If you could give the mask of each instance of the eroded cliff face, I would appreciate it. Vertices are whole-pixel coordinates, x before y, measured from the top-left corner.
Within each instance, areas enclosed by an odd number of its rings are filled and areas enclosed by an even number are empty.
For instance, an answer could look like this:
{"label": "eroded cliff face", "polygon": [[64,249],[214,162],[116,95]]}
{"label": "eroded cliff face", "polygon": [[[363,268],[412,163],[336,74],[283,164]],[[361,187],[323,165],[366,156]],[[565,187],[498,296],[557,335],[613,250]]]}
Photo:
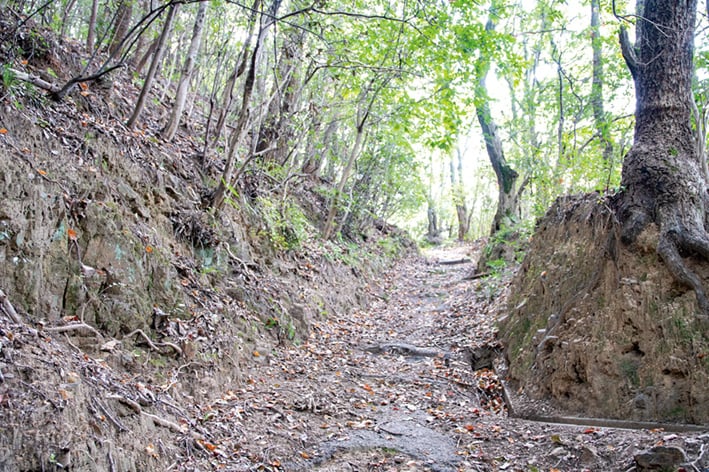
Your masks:
{"label": "eroded cliff face", "polygon": [[[549,399],[554,408],[567,414],[643,420],[707,423],[709,419],[709,340],[707,328],[696,315],[696,299],[692,290],[677,284],[656,253],[657,229],[649,226],[632,246],[627,247],[620,242],[611,198],[592,195],[560,198],[538,224],[528,253],[514,281],[506,315],[501,320],[501,334],[505,341],[511,383],[518,392],[531,399]],[[709,265],[687,258],[688,263],[709,284]]]}

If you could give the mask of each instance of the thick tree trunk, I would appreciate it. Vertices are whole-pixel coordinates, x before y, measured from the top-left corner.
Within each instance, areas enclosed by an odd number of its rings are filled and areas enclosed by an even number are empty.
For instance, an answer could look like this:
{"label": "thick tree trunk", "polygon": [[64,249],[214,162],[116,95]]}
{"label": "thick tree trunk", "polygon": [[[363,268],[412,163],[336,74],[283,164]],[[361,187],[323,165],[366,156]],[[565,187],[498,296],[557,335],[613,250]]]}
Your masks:
{"label": "thick tree trunk", "polygon": [[123,0],[120,5],[116,17],[115,26],[112,39],[110,44],[108,50],[111,55],[116,55],[120,53],[119,49],[122,45],[123,40],[128,30],[132,16],[133,0]]}
{"label": "thick tree trunk", "polygon": [[[486,80],[490,67],[490,59],[482,55],[477,64],[478,81],[476,93],[479,103],[476,107],[477,118],[482,130],[488,156],[496,176],[498,185],[498,204],[491,228],[491,234],[497,233],[504,224],[515,220],[519,217],[520,209],[518,194],[514,185],[519,175],[506,161],[503,150],[501,141],[497,133],[497,127],[491,115],[486,85]],[[492,31],[495,27],[491,19],[486,26],[486,31]]]}
{"label": "thick tree trunk", "polygon": [[630,45],[626,32],[621,32],[621,43],[624,56],[634,78],[636,91],[636,118],[634,143],[623,164],[622,185],[625,190],[620,199],[619,217],[623,225],[622,237],[625,243],[631,243],[647,225],[654,222],[659,226],[660,233],[657,251],[675,277],[695,290],[700,308],[705,316],[709,311],[709,306],[703,286],[696,274],[689,270],[682,257],[688,255],[698,255],[709,260],[709,239],[705,230],[707,195],[707,181],[702,169],[701,156],[697,155],[691,123],[693,58],[693,40],[697,0],[645,0],[644,15],[638,18],[640,35],[635,46]]}
{"label": "thick tree trunk", "polygon": [[497,133],[497,127],[490,115],[489,105],[487,101],[482,105],[478,107],[477,115],[483,134],[489,159],[496,175],[498,187],[498,197],[497,208],[491,228],[491,235],[500,230],[503,224],[516,220],[519,216],[519,201],[515,187],[518,173],[507,164],[500,139]]}

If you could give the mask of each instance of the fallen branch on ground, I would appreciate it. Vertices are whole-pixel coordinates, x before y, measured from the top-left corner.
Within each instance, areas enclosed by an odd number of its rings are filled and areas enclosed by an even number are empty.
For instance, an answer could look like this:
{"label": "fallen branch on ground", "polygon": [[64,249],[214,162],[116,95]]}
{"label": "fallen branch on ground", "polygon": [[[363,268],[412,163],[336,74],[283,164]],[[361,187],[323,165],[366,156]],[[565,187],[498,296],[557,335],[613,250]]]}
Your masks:
{"label": "fallen branch on ground", "polygon": [[136,414],[141,414],[142,410],[141,406],[133,400],[123,396],[114,394],[112,395],[108,395],[107,398],[116,400],[132,409]]}
{"label": "fallen branch on ground", "polygon": [[140,335],[142,338],[148,345],[151,349],[158,352],[162,352],[160,347],[168,347],[174,350],[177,354],[181,356],[183,355],[183,351],[180,347],[173,343],[169,342],[153,342],[141,329],[137,329],[124,336],[124,339],[129,338],[135,335]]}
{"label": "fallen branch on ground", "polygon": [[196,440],[203,440],[206,438],[201,434],[193,431],[189,432],[186,425],[183,427],[174,422],[143,411],[142,415],[152,420],[155,425],[163,427],[168,429],[176,433],[181,434],[190,434],[191,437]]}
{"label": "fallen branch on ground", "polygon": [[22,321],[12,304],[9,300],[6,294],[0,288],[0,310],[5,313],[8,318],[15,323],[19,324],[23,322]]}
{"label": "fallen branch on ground", "polygon": [[58,333],[81,330],[88,331],[94,334],[99,338],[103,338],[103,335],[97,330],[91,326],[85,323],[79,323],[75,324],[71,324],[62,326],[52,327],[48,327],[44,328],[44,331],[54,333]]}
{"label": "fallen branch on ground", "polygon": [[451,260],[438,261],[439,266],[440,265],[452,265],[468,263],[472,262],[473,261],[469,258],[463,258],[459,259]]}
{"label": "fallen branch on ground", "polygon": [[382,344],[378,344],[366,346],[361,349],[376,354],[384,352],[392,352],[404,355],[423,357],[444,357],[449,354],[434,348],[424,348],[409,344],[403,343],[386,343]]}

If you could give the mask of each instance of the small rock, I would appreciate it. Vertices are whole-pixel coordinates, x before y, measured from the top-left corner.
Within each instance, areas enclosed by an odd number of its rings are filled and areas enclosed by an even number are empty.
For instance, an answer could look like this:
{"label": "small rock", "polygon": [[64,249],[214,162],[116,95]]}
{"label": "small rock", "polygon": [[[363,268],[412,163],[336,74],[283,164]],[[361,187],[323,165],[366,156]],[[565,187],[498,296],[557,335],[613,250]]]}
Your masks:
{"label": "small rock", "polygon": [[657,446],[637,454],[634,458],[639,471],[665,470],[669,469],[674,470],[680,464],[686,461],[686,454],[684,450],[678,447],[670,446]]}
{"label": "small rock", "polygon": [[558,447],[554,449],[553,449],[550,454],[556,457],[560,457],[558,458],[564,457],[567,455],[566,450],[564,447]]}
{"label": "small rock", "polygon": [[598,454],[595,448],[591,446],[581,446],[581,452],[579,460],[582,464],[587,465],[593,464],[597,462],[599,458]]}
{"label": "small rock", "polygon": [[640,410],[644,410],[648,409],[649,404],[648,406],[650,400],[648,396],[642,393],[639,393],[634,399],[634,404],[635,408]]}

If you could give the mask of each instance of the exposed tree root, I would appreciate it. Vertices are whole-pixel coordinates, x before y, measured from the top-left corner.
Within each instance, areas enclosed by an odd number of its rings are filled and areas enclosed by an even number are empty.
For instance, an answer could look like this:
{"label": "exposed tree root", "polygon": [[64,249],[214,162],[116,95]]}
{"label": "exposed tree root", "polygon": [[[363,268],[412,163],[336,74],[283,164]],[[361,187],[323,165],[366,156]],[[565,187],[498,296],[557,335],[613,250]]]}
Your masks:
{"label": "exposed tree root", "polygon": [[[709,319],[709,300],[700,277],[690,269],[684,259],[686,257],[697,257],[709,262],[709,236],[704,226],[705,203],[699,196],[698,188],[704,188],[704,183],[698,178],[695,182],[666,181],[657,188],[669,188],[673,190],[665,194],[636,192],[631,195],[623,194],[620,206],[619,219],[623,221],[622,240],[625,244],[632,244],[652,220],[659,226],[660,233],[656,251],[676,281],[692,289],[696,294],[700,317]],[[667,174],[656,170],[654,175],[648,180],[668,180]],[[655,209],[651,213],[647,207]]]}
{"label": "exposed tree root", "polygon": [[696,295],[699,308],[702,316],[709,316],[709,301],[707,297],[701,281],[698,276],[687,267],[680,254],[680,249],[688,250],[700,254],[706,259],[709,252],[709,241],[702,241],[696,234],[688,233],[681,233],[673,229],[661,233],[657,248],[658,253],[674,277],[679,281],[692,288]]}

